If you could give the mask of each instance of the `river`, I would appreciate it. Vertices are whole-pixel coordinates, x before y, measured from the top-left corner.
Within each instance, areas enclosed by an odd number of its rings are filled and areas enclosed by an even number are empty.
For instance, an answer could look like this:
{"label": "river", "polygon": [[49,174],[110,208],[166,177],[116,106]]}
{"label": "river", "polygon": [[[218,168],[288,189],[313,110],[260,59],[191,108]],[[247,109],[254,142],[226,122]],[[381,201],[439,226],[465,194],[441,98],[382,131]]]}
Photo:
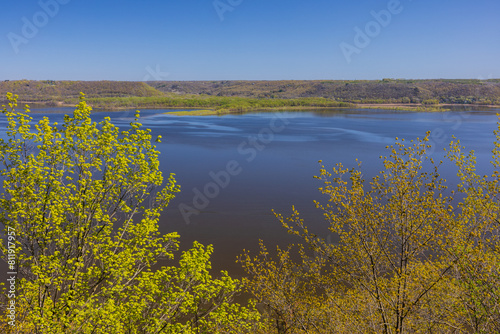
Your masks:
{"label": "river", "polygon": [[[317,189],[322,183],[312,177],[319,173],[318,159],[329,169],[341,161],[347,168],[356,166],[355,158],[362,162],[363,175],[367,178],[374,176],[382,167],[380,156],[389,154],[385,147],[393,143],[396,137],[411,139],[424,136],[427,131],[432,131],[430,143],[434,145],[431,156],[439,161],[443,156],[442,149],[447,146],[453,135],[460,139],[463,145],[476,152],[479,169],[487,171],[493,145],[498,109],[459,110],[451,112],[414,112],[362,109],[291,112],[257,112],[238,115],[187,117],[169,115],[169,110],[150,110],[141,111],[141,123],[152,130],[153,136],[161,135],[164,139],[157,146],[161,153],[160,166],[165,175],[174,172],[182,190],[161,217],[160,228],[162,232],[178,231],[184,250],[195,240],[214,245],[213,266],[215,270],[226,269],[236,276],[241,276],[241,269],[234,259],[244,249],[257,250],[259,238],[271,247],[299,241],[288,235],[273,214],[271,210],[288,215],[294,204],[313,231],[329,236],[321,212],[314,208],[313,199],[324,200]],[[119,127],[126,127],[133,118],[134,111],[95,112],[92,117],[97,121],[108,115]],[[41,109],[32,114],[35,120],[47,115],[52,121],[61,122],[64,113],[70,113],[72,108],[57,109]],[[453,181],[454,170],[452,165],[444,163],[442,175]],[[1,120],[1,136],[5,138],[5,121]]]}

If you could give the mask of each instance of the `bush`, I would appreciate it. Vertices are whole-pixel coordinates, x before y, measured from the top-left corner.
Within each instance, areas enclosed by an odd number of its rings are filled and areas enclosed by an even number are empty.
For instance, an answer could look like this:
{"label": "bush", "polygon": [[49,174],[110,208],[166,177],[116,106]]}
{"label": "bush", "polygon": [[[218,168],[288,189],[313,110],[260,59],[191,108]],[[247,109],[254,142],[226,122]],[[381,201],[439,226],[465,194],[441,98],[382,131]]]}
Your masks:
{"label": "bush", "polygon": [[300,237],[304,246],[292,246],[284,250],[278,249],[278,257],[273,259],[262,242],[260,255],[252,257],[247,251],[239,259],[249,276],[246,280],[246,287],[265,308],[267,333],[404,333],[455,332],[500,333],[500,204],[500,124],[493,152],[494,173],[490,177],[476,175],[474,154],[465,155],[459,141],[451,141],[447,156],[457,167],[457,174],[461,181],[454,192],[449,192],[439,173],[439,166],[427,154],[430,133],[421,139],[405,144],[403,138],[388,148],[391,154],[384,158],[384,169],[367,185],[359,169],[348,169],[339,164],[330,173],[322,166],[318,177],[325,185],[318,190],[329,199],[326,204],[315,203],[323,212],[333,237],[330,241],[312,234],[296,210],[287,218],[277,214],[279,220],[289,233]]}
{"label": "bush", "polygon": [[[8,312],[6,320],[12,333],[180,333],[223,332],[232,333],[251,332],[258,315],[252,306],[243,307],[231,301],[240,288],[239,282],[223,271],[218,279],[209,275],[211,246],[205,247],[195,242],[191,249],[182,253],[177,265],[172,262],[180,241],[177,233],[161,235],[158,230],[158,217],[179,189],[172,173],[162,188],[163,176],[159,169],[158,152],[151,142],[150,130],[141,128],[138,113],[129,130],[121,131],[106,118],[97,125],[90,117],[91,110],[82,96],[73,116],[65,116],[63,124],[50,123],[46,116],[32,128],[28,107],[24,112],[15,112],[16,98],[8,93],[9,108],[2,109],[8,123],[8,141],[0,140],[3,184],[0,221],[4,224],[8,240],[2,240],[1,248],[3,259],[17,262],[17,266],[12,263],[11,271],[18,270],[15,282],[15,302],[15,318]],[[159,260],[168,265],[154,270]]]}

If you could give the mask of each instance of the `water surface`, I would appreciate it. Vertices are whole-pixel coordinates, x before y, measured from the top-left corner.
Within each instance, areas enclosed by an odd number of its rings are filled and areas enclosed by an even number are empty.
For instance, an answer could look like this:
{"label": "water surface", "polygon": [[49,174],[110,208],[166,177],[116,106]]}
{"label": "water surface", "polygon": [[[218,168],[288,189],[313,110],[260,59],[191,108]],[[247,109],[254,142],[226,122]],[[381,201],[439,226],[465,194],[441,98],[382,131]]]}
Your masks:
{"label": "water surface", "polygon": [[[244,248],[255,250],[259,239],[264,239],[269,246],[297,241],[286,233],[272,213],[273,209],[287,216],[294,204],[314,232],[328,235],[321,212],[314,208],[313,199],[323,200],[317,189],[322,184],[313,178],[319,171],[318,159],[329,168],[340,162],[349,167],[356,166],[355,158],[362,161],[362,170],[365,178],[371,178],[383,166],[378,156],[390,154],[384,147],[393,143],[396,137],[411,139],[424,136],[427,131],[432,131],[431,142],[435,148],[431,156],[438,160],[443,156],[442,150],[455,134],[468,149],[475,150],[480,169],[487,171],[493,145],[493,132],[496,128],[498,109],[460,112],[430,113],[381,110],[352,109],[317,113],[313,112],[253,113],[238,115],[192,117],[170,116],[167,110],[145,110],[141,112],[141,123],[152,130],[153,136],[162,135],[163,141],[158,147],[161,153],[160,167],[165,174],[174,172],[182,190],[161,217],[161,232],[179,231],[185,249],[195,240],[216,246],[213,260],[215,269],[227,269],[236,276],[242,273],[234,259]],[[126,127],[134,117],[135,111],[97,112],[92,117],[97,121],[108,115],[119,127]],[[47,108],[31,115],[37,120],[46,114],[52,121],[61,122],[63,115]],[[453,170],[448,163],[441,172],[453,181]],[[70,108],[55,111],[71,112]],[[5,122],[2,118],[1,127],[5,129]],[[5,139],[5,130],[0,134]]]}

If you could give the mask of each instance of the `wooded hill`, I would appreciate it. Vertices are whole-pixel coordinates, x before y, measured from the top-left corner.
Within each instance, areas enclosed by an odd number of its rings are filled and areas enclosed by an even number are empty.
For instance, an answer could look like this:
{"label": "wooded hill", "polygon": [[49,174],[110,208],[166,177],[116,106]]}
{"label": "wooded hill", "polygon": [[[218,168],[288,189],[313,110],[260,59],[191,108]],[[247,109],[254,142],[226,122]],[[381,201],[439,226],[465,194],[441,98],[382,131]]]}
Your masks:
{"label": "wooded hill", "polygon": [[439,100],[433,102],[446,103],[467,103],[500,104],[500,79],[480,80],[404,80],[384,79],[379,81],[371,80],[360,80],[350,81],[338,80],[316,81],[295,80],[277,81],[167,81],[147,82],[153,87],[164,92],[170,92],[182,94],[203,94],[221,96],[232,96],[262,98],[293,98],[320,97],[355,103],[421,103],[427,100]]}
{"label": "wooded hill", "polygon": [[21,103],[42,103],[48,106],[52,106],[64,104],[73,105],[77,100],[80,92],[84,92],[95,107],[112,108],[143,107],[210,107],[230,109],[234,107],[243,105],[247,108],[270,107],[305,106],[328,107],[337,106],[339,102],[345,102],[361,104],[422,104],[426,105],[445,104],[465,104],[500,105],[500,79],[478,80],[406,80],[385,79],[381,80],[357,80],[353,81],[337,80],[312,81],[300,80],[272,81],[162,81],[140,82],[118,81],[58,81],[46,80],[42,81],[24,80],[0,82],[0,102],[4,103],[5,93],[10,92],[19,95]]}
{"label": "wooded hill", "polygon": [[7,91],[19,95],[21,102],[42,102],[50,105],[51,103],[56,104],[70,100],[77,101],[82,91],[89,97],[140,97],[163,96],[164,94],[143,82],[113,81],[61,81],[45,80],[41,81],[27,80],[19,80],[17,81],[6,81],[0,82],[0,100],[4,102]]}

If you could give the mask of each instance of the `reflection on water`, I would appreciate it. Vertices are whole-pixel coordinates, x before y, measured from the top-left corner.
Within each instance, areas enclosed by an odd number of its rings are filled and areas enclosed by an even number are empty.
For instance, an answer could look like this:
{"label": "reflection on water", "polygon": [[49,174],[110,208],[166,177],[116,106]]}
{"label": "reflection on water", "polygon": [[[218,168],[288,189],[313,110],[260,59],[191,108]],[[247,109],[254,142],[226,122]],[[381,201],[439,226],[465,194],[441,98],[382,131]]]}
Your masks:
{"label": "reflection on water", "polygon": [[[475,149],[479,168],[485,168],[490,158],[498,110],[468,111],[449,113],[422,113],[376,110],[343,110],[327,112],[291,112],[275,113],[263,112],[238,115],[191,117],[170,116],[167,110],[141,110],[141,123],[152,130],[153,136],[162,135],[163,142],[157,145],[161,153],[161,167],[165,174],[174,172],[182,190],[161,217],[161,232],[179,231],[186,249],[193,240],[215,244],[214,269],[228,268],[235,275],[242,273],[234,258],[244,249],[256,249],[259,237],[272,245],[298,241],[287,235],[272,213],[271,209],[286,214],[290,213],[291,205],[295,205],[313,231],[328,234],[321,213],[314,208],[313,199],[322,199],[316,189],[322,185],[312,177],[319,172],[318,159],[330,167],[339,162],[348,167],[354,167],[356,157],[361,161],[364,178],[371,178],[382,166],[379,156],[389,154],[385,147],[393,143],[395,137],[410,139],[424,136],[427,130],[432,130],[431,141],[436,147],[432,156],[442,157],[441,151],[455,134],[468,149]],[[135,111],[94,113],[94,119],[98,121],[109,115],[115,124],[125,128],[134,118]],[[51,120],[61,122],[63,116],[46,110],[32,115],[36,121],[48,113]],[[453,170],[445,166],[442,174],[452,179]],[[187,222],[181,207],[192,207]],[[234,173],[229,173],[228,166],[230,162],[235,164]],[[1,119],[0,126],[5,129],[5,119]],[[0,135],[5,138],[4,129]]]}

